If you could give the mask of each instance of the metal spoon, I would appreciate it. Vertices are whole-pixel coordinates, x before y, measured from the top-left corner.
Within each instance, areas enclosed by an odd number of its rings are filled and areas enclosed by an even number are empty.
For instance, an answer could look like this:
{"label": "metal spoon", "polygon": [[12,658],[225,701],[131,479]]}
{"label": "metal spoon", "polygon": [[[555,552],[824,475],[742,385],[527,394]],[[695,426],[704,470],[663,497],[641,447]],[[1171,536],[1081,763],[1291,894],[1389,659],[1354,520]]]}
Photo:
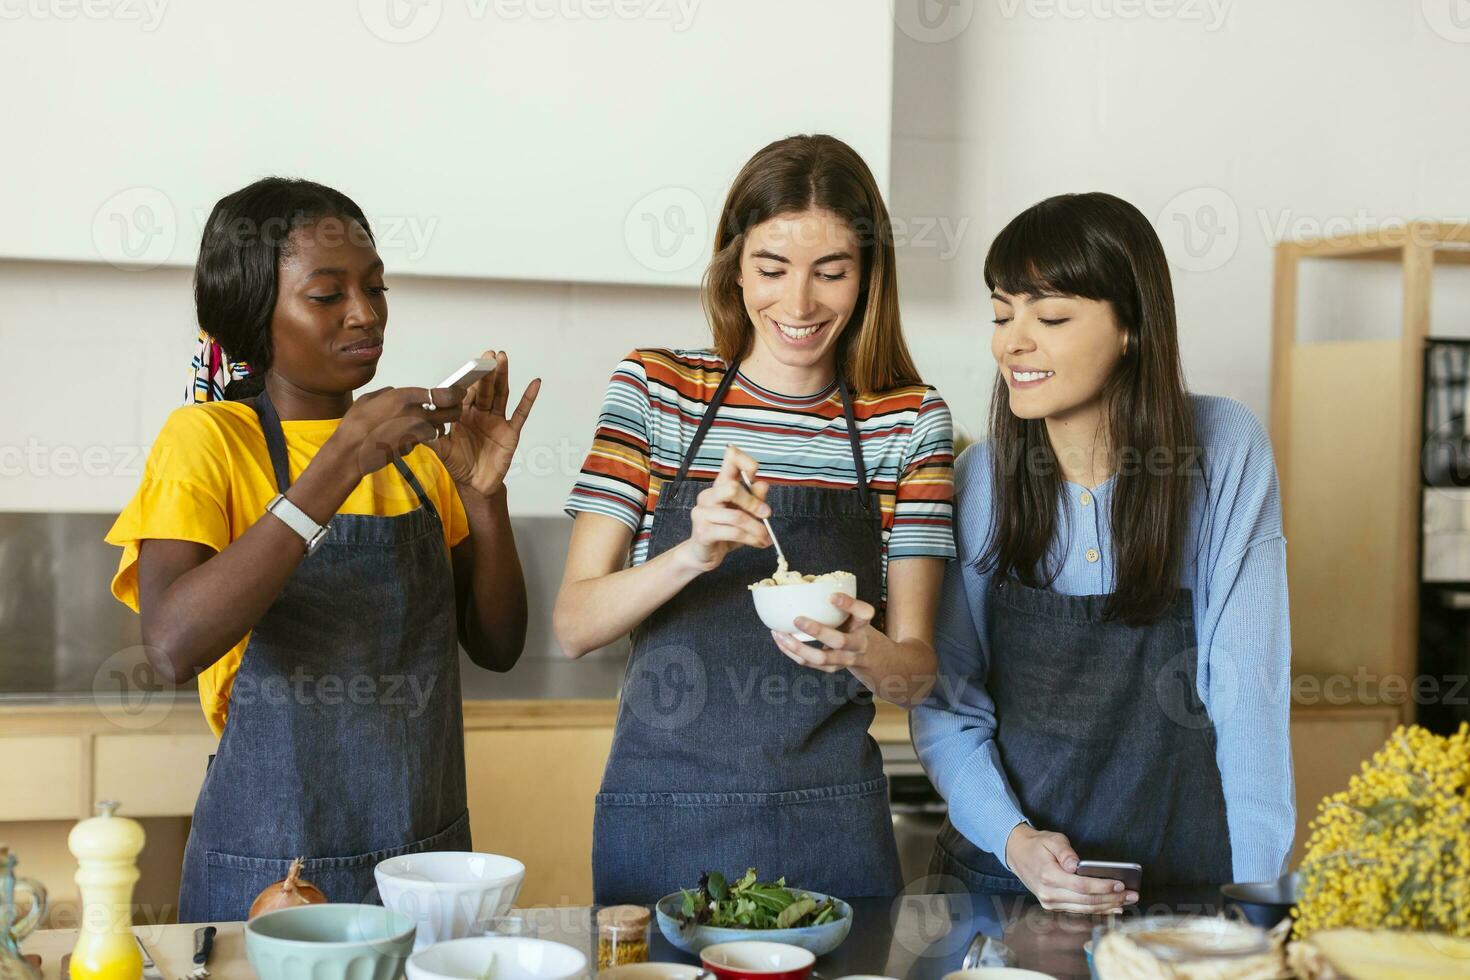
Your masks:
{"label": "metal spoon", "polygon": [[[786,558],[782,549],[775,535],[768,518],[761,518],[762,521],[771,539],[782,565],[789,568],[786,562]],[[754,493],[753,486],[746,474],[742,471],[740,477],[746,488]]]}

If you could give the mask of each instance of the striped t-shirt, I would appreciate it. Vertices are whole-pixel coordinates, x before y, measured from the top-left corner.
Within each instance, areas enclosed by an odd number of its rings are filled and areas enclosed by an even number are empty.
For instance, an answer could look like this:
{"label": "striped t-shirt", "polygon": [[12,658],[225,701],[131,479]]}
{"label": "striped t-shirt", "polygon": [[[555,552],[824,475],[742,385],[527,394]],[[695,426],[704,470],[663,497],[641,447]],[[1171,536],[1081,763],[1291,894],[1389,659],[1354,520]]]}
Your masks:
{"label": "striped t-shirt", "polygon": [[[726,362],[710,351],[639,349],[620,362],[610,381],[592,446],[565,508],[568,513],[593,512],[616,518],[635,531],[629,561],[635,565],[647,560],[655,510],[662,485],[674,479],[707,407],[727,370]],[[884,583],[889,559],[920,557],[946,559],[956,556],[952,528],[953,460],[952,421],[946,403],[933,387],[916,384],[868,395],[852,394],[855,420],[860,433],[869,485],[881,501]],[[738,372],[689,470],[690,479],[713,479],[718,473],[727,444],[734,444],[758,461],[760,478],[772,483],[831,488],[852,488],[858,482],[837,382],[813,395],[794,398],[762,388]]]}

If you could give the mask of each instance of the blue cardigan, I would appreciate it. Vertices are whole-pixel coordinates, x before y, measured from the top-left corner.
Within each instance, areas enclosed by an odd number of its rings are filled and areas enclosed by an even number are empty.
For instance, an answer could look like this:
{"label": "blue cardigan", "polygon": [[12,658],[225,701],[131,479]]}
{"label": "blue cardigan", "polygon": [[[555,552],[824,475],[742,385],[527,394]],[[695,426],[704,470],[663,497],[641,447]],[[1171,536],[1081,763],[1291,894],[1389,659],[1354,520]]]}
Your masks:
{"label": "blue cardigan", "polygon": [[[1277,477],[1270,443],[1260,422],[1240,403],[1221,397],[1192,396],[1205,473],[1192,502],[1180,586],[1192,590],[1198,651],[1198,692],[1217,730],[1217,752],[1237,882],[1273,880],[1282,872],[1294,840],[1295,812],[1289,730],[1290,690],[1290,640],[1285,548]],[[911,729],[917,752],[932,781],[948,802],[951,822],[967,839],[1003,859],[1010,830],[1027,819],[1006,779],[997,748],[995,706],[985,686],[990,654],[986,603],[991,574],[975,569],[990,534],[993,501],[990,446],[980,443],[962,454],[956,465],[955,534],[960,558],[947,566],[936,633],[940,678],[928,701],[911,713]],[[1050,589],[1071,596],[1112,592],[1114,556],[1108,525],[1113,480],[1091,490],[1066,482],[1050,566],[1061,569]],[[1097,561],[1086,560],[1091,548],[1101,553]]]}

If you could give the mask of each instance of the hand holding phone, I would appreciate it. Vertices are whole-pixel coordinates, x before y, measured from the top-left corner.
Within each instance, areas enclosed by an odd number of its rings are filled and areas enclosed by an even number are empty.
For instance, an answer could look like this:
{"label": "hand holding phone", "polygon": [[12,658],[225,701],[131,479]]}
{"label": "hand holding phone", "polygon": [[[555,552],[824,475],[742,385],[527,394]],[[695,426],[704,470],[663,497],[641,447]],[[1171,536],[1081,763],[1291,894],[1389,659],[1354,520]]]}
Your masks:
{"label": "hand holding phone", "polygon": [[1136,890],[1129,890],[1114,877],[1115,871],[1104,877],[1083,874],[1083,863],[1064,834],[1038,830],[1025,823],[1021,823],[1012,829],[1005,848],[1005,860],[1010,869],[1046,909],[1092,915],[1116,912],[1138,900]]}
{"label": "hand holding phone", "polygon": [[[467,389],[480,380],[496,370],[497,366],[497,360],[485,358],[477,358],[469,360],[452,372],[435,387],[441,389],[448,388],[458,384]],[[433,406],[425,402],[425,409],[432,410]]]}
{"label": "hand holding phone", "polygon": [[1121,881],[1127,890],[1136,891],[1140,889],[1142,881],[1142,867],[1139,863],[1089,860],[1080,860],[1077,865],[1076,874],[1080,876]]}

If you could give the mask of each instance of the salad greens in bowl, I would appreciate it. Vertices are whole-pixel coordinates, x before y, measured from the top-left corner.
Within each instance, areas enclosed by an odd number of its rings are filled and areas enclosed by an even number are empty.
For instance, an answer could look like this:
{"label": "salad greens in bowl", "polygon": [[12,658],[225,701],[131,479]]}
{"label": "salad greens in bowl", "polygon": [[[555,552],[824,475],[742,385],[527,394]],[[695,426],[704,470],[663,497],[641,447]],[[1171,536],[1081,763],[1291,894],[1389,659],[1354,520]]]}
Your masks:
{"label": "salad greens in bowl", "polygon": [[658,901],[655,910],[661,932],[671,945],[694,956],[709,945],[744,940],[760,940],[794,945],[820,956],[831,952],[843,943],[852,925],[852,909],[846,902],[826,895],[787,887],[784,878],[765,882],[759,881],[754,867],[732,883],[719,871],[705,872],[695,889],[678,891]]}

